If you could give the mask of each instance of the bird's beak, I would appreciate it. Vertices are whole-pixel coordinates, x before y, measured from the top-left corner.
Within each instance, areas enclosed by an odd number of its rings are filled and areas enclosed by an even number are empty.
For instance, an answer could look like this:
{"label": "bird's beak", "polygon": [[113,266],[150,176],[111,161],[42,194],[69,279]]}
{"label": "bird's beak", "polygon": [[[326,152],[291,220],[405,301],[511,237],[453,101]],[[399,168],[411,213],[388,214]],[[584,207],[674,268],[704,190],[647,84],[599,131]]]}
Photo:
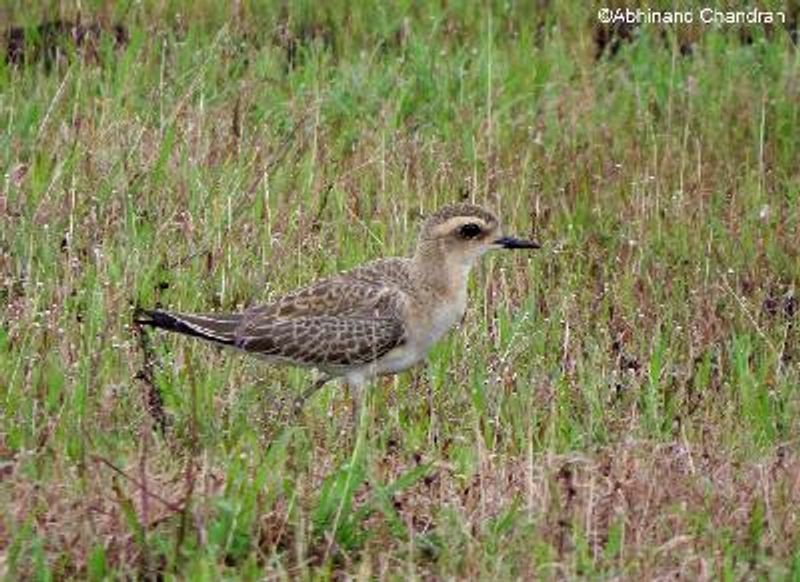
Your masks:
{"label": "bird's beak", "polygon": [[494,244],[506,249],[537,249],[541,247],[540,243],[533,241],[523,240],[508,236],[504,236],[495,240]]}

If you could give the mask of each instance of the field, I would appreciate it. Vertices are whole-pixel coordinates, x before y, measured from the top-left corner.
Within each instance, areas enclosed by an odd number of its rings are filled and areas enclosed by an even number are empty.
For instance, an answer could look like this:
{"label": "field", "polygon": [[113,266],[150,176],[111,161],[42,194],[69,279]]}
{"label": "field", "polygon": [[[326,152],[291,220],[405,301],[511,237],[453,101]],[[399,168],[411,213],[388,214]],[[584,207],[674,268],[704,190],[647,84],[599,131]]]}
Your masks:
{"label": "field", "polygon": [[[800,579],[800,57],[796,27],[800,5],[782,6],[788,22],[777,25],[599,27],[596,5],[560,0],[534,2],[320,3],[179,1],[36,3],[5,0],[0,19],[27,36],[0,66],[0,359],[0,578],[39,579],[139,577],[193,579],[577,579]],[[136,305],[198,312],[241,309],[319,277],[379,256],[411,254],[422,217],[448,201],[471,199],[496,209],[511,233],[541,240],[537,253],[492,253],[473,273],[466,319],[431,355],[426,366],[372,384],[359,436],[353,439],[347,390],[331,384],[309,401],[297,420],[288,420],[285,407],[312,379],[307,371],[273,367],[188,338],[138,331],[132,322]],[[79,8],[85,35],[71,43]]]}

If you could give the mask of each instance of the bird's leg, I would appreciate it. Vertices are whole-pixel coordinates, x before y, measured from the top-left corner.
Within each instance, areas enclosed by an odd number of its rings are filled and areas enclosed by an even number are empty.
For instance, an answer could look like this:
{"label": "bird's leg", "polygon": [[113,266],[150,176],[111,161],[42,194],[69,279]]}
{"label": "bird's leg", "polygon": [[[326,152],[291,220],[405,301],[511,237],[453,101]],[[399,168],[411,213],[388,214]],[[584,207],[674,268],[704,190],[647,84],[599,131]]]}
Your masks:
{"label": "bird's leg", "polygon": [[354,444],[358,442],[358,437],[362,424],[366,418],[365,410],[364,409],[365,405],[364,390],[363,391],[364,383],[362,382],[349,381],[348,386],[351,399],[351,423],[353,440]]}
{"label": "bird's leg", "polygon": [[323,375],[314,381],[310,387],[305,390],[302,394],[295,399],[292,411],[295,416],[299,415],[307,399],[317,392],[317,391],[332,378],[327,375]]}
{"label": "bird's leg", "polygon": [[430,364],[426,361],[423,368],[422,373],[423,380],[426,384],[427,400],[428,405],[429,425],[428,434],[429,444],[433,445],[437,439],[438,427],[434,398],[434,389],[432,377],[430,370]]}

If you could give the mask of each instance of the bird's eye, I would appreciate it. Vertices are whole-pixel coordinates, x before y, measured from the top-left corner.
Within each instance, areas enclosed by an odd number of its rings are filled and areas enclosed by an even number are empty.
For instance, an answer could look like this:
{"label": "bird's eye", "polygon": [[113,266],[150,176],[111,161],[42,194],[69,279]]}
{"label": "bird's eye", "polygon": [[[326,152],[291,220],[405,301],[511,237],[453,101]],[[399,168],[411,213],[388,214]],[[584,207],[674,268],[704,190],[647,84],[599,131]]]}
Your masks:
{"label": "bird's eye", "polygon": [[473,223],[469,223],[462,226],[459,230],[460,235],[465,239],[469,239],[477,237],[481,232],[481,227],[477,224]]}

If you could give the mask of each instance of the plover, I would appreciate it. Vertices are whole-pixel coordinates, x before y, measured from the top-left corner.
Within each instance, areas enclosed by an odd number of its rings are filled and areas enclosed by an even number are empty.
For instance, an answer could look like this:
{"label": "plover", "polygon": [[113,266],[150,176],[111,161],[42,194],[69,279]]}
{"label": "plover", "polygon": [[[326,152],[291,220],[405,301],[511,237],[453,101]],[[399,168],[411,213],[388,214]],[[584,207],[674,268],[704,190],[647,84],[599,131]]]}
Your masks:
{"label": "plover", "polygon": [[468,274],[476,259],[491,249],[536,249],[539,243],[503,235],[499,221],[491,212],[477,205],[462,203],[443,207],[429,217],[422,227],[413,257],[378,259],[344,272],[327,277],[290,292],[269,303],[251,308],[239,313],[185,314],[160,310],[138,311],[137,323],[196,337],[264,358],[268,361],[317,369],[321,374],[318,380],[295,401],[295,410],[299,410],[305,400],[332,378],[342,378],[350,385],[357,400],[363,385],[374,376],[398,373],[422,361],[433,344],[462,319],[466,307]]}

